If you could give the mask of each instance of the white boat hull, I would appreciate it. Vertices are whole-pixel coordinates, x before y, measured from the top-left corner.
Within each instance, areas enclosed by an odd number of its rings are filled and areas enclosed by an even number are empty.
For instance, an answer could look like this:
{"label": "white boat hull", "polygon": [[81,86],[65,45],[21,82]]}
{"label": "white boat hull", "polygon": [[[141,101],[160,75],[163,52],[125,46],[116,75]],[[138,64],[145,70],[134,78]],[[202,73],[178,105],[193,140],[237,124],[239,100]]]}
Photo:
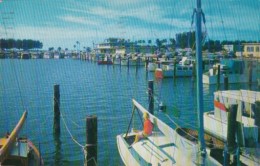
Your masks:
{"label": "white boat hull", "polygon": [[[248,83],[249,81],[249,76],[248,76],[245,74],[229,74],[228,77],[228,82],[231,83]],[[217,84],[217,77],[218,77],[217,75],[213,75],[203,74],[203,83],[206,84]],[[224,76],[222,75],[220,75],[220,83],[224,83]],[[252,82],[257,82],[256,77],[253,76],[252,78]]]}
{"label": "white boat hull", "polygon": [[149,62],[147,68],[147,70],[151,72],[155,71],[158,66],[158,64]]}
{"label": "white boat hull", "polygon": [[144,62],[140,60],[141,61],[133,60],[129,60],[129,63],[127,59],[122,59],[121,61],[121,65],[124,66],[128,66],[128,62],[129,64],[129,66],[144,66],[145,64],[145,62]]}

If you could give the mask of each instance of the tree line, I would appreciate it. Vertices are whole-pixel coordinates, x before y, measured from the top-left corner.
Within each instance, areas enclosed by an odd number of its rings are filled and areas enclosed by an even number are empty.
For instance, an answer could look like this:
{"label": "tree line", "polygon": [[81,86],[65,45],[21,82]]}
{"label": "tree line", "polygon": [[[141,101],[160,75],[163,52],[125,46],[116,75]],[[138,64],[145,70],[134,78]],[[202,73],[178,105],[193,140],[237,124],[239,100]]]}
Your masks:
{"label": "tree line", "polygon": [[[218,52],[222,50],[223,49],[222,46],[225,45],[233,45],[234,51],[234,52],[243,50],[243,43],[259,43],[260,41],[256,41],[248,40],[250,41],[242,40],[233,40],[235,41],[227,40],[222,40],[224,41],[207,39],[206,34],[202,34],[202,49],[203,51],[207,50],[210,52]],[[191,32],[185,32],[176,34],[176,47],[179,48],[191,48],[194,50],[196,46],[195,31]]]}
{"label": "tree line", "polygon": [[26,50],[29,49],[41,49],[43,46],[42,42],[41,42],[37,40],[27,39],[19,40],[21,39],[14,40],[16,39],[0,39],[0,45],[1,49],[15,49],[13,48]]}

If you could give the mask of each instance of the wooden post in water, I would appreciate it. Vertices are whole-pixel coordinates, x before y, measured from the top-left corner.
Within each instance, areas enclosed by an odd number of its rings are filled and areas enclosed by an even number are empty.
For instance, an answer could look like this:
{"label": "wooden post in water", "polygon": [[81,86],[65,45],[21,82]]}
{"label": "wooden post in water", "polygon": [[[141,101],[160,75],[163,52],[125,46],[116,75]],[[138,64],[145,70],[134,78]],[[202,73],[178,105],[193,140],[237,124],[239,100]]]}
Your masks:
{"label": "wooden post in water", "polygon": [[260,101],[255,101],[255,125],[258,126],[258,143],[260,143]]}
{"label": "wooden post in water", "polygon": [[177,70],[176,65],[176,61],[174,59],[174,72],[173,77],[176,78],[176,68]]}
{"label": "wooden post in water", "polygon": [[251,61],[247,64],[249,64],[249,68],[248,72],[249,70],[249,74],[248,77],[249,75],[248,81],[250,86],[252,83],[252,61]]}
{"label": "wooden post in water", "polygon": [[220,65],[218,65],[217,70],[217,88],[219,91],[220,87]]}
{"label": "wooden post in water", "polygon": [[93,116],[87,116],[86,119],[86,147],[85,145],[86,155],[87,153],[84,164],[86,166],[96,166],[97,164],[97,116],[95,115],[91,115]]}
{"label": "wooden post in water", "polygon": [[150,57],[145,57],[146,65],[146,71],[148,71],[149,58]]}
{"label": "wooden post in water", "polygon": [[148,83],[148,96],[149,110],[148,108],[149,113],[153,114],[154,110],[154,97],[153,99],[154,93],[153,84],[153,80],[149,80]]}
{"label": "wooden post in water", "polygon": [[196,62],[191,62],[193,63],[192,74],[193,80],[195,80],[194,77],[195,79],[196,73]]}
{"label": "wooden post in water", "polygon": [[60,94],[59,85],[55,84],[57,85],[54,85],[54,123],[53,127],[54,131],[55,134],[59,134],[60,132]]}
{"label": "wooden post in water", "polygon": [[128,57],[127,60],[127,66],[129,70],[129,65],[130,61],[129,63],[130,57]]}
{"label": "wooden post in water", "polygon": [[228,90],[229,88],[228,77],[225,73],[224,78],[224,90]]}
{"label": "wooden post in water", "polygon": [[236,144],[236,140],[237,126],[236,115],[237,117],[237,111],[238,105],[236,104],[232,105],[230,105],[229,110],[228,108],[227,119],[227,148],[228,148],[227,150],[228,152],[226,153],[230,154],[233,153],[236,147],[235,148]]}
{"label": "wooden post in water", "polygon": [[228,152],[228,149],[226,143],[225,145],[223,153],[223,158],[224,156],[223,160],[224,159],[223,163],[224,161],[223,166],[229,166],[230,164],[230,154],[226,152]]}

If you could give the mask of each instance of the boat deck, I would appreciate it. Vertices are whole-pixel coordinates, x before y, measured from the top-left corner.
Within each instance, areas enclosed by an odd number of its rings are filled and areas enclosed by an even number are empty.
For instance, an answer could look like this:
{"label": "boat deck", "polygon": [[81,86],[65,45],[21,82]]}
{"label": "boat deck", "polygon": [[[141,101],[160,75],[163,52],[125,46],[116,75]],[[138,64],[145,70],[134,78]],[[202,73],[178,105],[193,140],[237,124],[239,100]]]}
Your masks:
{"label": "boat deck", "polygon": [[[129,150],[133,155],[135,159],[139,161],[142,160],[143,163],[154,165],[181,165],[184,163],[183,162],[187,161],[187,157],[193,158],[196,156],[185,156],[185,159],[182,152],[180,152],[174,143],[164,135],[160,132],[152,132],[154,133],[150,136],[144,139],[139,140],[137,143],[133,144],[135,133],[130,133],[128,137],[126,138],[125,138],[121,135],[126,143]],[[128,163],[131,161],[129,156],[124,160],[130,160],[126,163]],[[179,163],[175,163],[177,159]]]}

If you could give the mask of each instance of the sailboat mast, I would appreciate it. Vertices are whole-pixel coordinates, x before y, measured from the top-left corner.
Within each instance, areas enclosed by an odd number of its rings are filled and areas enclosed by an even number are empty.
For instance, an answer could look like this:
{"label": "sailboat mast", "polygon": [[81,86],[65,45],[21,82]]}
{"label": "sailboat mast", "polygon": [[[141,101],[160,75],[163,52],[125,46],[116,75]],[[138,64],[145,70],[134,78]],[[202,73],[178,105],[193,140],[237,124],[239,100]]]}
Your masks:
{"label": "sailboat mast", "polygon": [[202,45],[201,47],[202,42],[201,23],[201,17],[202,13],[201,6],[201,0],[197,0],[196,17],[196,56],[197,68],[196,72],[197,78],[197,105],[199,132],[200,150],[203,151],[205,150],[204,130],[204,126],[203,115],[204,111],[203,106],[203,92],[202,73]]}

